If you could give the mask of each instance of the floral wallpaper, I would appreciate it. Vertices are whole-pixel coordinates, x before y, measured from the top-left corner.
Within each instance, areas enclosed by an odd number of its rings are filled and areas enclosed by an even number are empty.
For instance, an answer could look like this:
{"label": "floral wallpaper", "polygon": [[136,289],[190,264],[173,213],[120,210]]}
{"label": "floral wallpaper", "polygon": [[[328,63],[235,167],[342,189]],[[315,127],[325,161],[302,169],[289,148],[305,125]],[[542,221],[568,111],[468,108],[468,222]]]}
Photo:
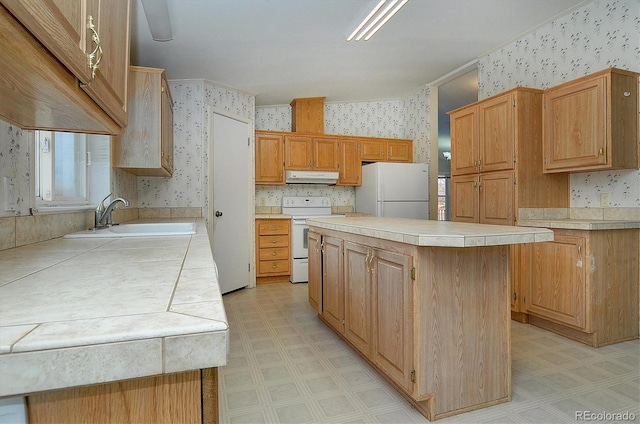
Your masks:
{"label": "floral wallpaper", "polygon": [[208,146],[210,142],[209,125],[206,107],[210,105],[250,119],[255,117],[255,103],[253,95],[222,87],[205,80],[171,80],[169,84],[174,104],[174,173],[172,178],[154,177],[137,177],[139,207],[203,207],[203,217],[206,217],[209,202],[207,173],[208,165]]}
{"label": "floral wallpaper", "polygon": [[[479,99],[485,98],[518,85],[544,89],[608,67],[615,67],[640,72],[640,2],[636,0],[596,0],[586,6],[541,27],[512,43],[479,58],[478,66],[479,86]],[[623,170],[614,172],[607,171],[571,174],[571,207],[600,207],[601,193],[608,193],[609,206],[626,207],[640,207],[640,170]]]}
{"label": "floral wallpaper", "polygon": [[4,121],[0,120],[0,189],[4,192],[3,176],[15,178],[15,184],[17,203],[17,211],[5,211],[4,196],[0,196],[0,217],[8,217],[20,215],[29,215],[30,201],[30,148],[29,144],[32,139],[29,131],[21,129]]}

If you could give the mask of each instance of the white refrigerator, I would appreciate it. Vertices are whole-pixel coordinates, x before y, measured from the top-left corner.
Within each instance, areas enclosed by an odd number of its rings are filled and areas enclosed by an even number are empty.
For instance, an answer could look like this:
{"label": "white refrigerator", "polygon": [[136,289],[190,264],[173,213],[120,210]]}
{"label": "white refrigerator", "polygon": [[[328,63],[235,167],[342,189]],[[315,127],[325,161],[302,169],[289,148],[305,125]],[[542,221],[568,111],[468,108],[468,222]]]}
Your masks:
{"label": "white refrigerator", "polygon": [[405,218],[429,219],[429,173],[428,164],[420,163],[401,163],[379,162],[362,166],[362,185],[355,189],[355,213],[367,213],[375,216]]}

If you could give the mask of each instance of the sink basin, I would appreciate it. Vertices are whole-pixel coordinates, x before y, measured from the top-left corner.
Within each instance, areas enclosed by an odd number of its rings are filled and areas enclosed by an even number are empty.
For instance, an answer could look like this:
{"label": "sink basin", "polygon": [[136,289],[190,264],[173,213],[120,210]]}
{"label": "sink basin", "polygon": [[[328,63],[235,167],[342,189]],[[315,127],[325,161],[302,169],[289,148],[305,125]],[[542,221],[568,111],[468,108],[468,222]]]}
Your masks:
{"label": "sink basin", "polygon": [[155,236],[186,235],[191,235],[196,233],[196,228],[195,223],[146,223],[124,224],[116,225],[111,227],[94,230],[87,230],[65,235],[64,238],[109,238],[132,237]]}

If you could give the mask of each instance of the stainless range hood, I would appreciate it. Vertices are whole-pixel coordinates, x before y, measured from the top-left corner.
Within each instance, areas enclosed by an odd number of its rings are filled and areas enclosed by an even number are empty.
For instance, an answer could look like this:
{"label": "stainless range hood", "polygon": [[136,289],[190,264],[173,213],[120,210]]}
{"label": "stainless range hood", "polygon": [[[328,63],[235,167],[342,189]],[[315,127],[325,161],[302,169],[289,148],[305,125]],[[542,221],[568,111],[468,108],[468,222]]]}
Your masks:
{"label": "stainless range hood", "polygon": [[286,170],[286,184],[316,184],[335,185],[337,181],[339,174],[338,172],[324,171],[308,171]]}

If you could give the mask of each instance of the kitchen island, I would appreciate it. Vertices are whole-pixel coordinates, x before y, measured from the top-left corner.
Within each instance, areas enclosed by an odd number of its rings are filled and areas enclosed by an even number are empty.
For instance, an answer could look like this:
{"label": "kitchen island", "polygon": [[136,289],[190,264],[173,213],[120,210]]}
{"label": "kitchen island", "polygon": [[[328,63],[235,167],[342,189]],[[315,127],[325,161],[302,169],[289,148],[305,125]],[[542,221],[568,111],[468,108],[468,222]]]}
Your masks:
{"label": "kitchen island", "polygon": [[320,318],[347,342],[384,377],[404,397],[430,421],[507,401],[511,398],[510,313],[509,288],[509,245],[553,241],[553,232],[547,229],[373,217],[309,218],[309,303],[318,310]]}
{"label": "kitchen island", "polygon": [[191,220],[196,222],[196,234],[149,237],[74,239],[58,238],[0,252],[0,397],[26,396],[30,422],[217,422],[217,368],[228,363],[229,329],[205,226],[203,220]]}

